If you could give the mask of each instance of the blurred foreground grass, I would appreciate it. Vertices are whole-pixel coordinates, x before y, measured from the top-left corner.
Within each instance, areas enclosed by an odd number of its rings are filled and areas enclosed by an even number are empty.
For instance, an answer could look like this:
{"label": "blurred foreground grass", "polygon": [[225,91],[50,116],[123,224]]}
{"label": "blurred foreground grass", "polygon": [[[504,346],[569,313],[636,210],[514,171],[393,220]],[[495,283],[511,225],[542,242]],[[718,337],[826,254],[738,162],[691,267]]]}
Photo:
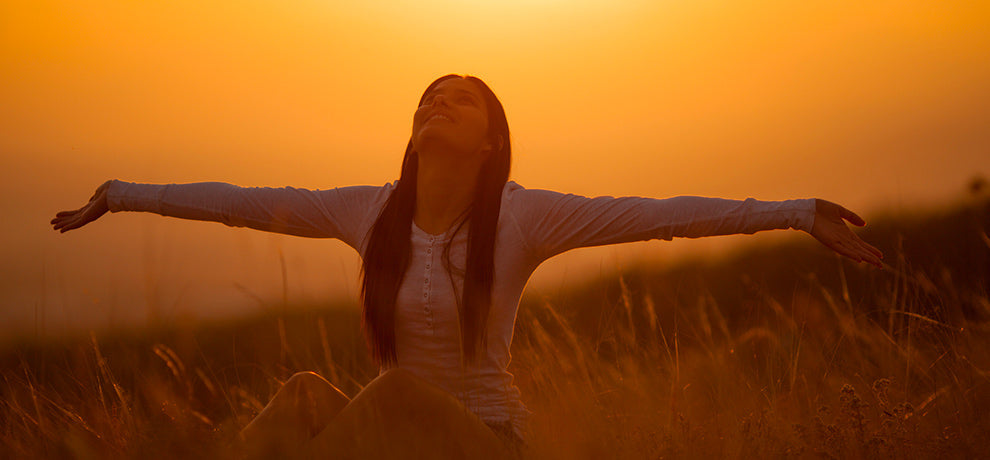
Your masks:
{"label": "blurred foreground grass", "polygon": [[[635,267],[618,277],[602,279],[555,298],[525,298],[519,312],[510,368],[532,412],[533,458],[752,458],[756,457],[895,458],[985,458],[990,450],[990,257],[990,201],[983,198],[927,216],[876,219],[862,236],[885,251],[888,267],[880,272],[839,260],[809,240],[790,246],[752,251],[718,263],[688,263],[672,268]],[[16,458],[223,457],[230,438],[251,419],[291,373],[313,369],[352,396],[378,373],[364,347],[356,308],[270,316],[221,325],[174,327],[115,335],[13,346],[0,354],[0,455]]]}

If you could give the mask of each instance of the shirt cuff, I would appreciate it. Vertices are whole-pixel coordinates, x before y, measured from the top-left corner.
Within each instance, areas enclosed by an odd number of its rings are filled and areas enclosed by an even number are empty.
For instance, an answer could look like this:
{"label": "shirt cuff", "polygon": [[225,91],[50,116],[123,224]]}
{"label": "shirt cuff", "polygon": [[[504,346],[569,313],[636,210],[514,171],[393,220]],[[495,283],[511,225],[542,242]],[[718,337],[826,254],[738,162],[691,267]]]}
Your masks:
{"label": "shirt cuff", "polygon": [[796,202],[798,214],[796,225],[793,225],[793,228],[811,233],[814,224],[816,213],[816,198],[810,198],[806,199],[792,200]]}
{"label": "shirt cuff", "polygon": [[117,180],[113,180],[110,185],[107,198],[108,205],[110,212],[132,211],[159,212],[161,205],[161,197],[165,191],[166,185],[133,183]]}

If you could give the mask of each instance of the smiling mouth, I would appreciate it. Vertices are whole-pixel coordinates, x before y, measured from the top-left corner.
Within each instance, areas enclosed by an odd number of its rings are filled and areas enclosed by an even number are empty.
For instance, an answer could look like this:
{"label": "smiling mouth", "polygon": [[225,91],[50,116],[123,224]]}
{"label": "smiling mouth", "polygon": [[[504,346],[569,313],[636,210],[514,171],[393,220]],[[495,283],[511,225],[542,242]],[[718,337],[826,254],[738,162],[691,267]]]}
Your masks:
{"label": "smiling mouth", "polygon": [[437,113],[432,115],[424,121],[427,123],[434,120],[441,119],[439,120],[453,121],[450,117],[444,114],[440,113]]}

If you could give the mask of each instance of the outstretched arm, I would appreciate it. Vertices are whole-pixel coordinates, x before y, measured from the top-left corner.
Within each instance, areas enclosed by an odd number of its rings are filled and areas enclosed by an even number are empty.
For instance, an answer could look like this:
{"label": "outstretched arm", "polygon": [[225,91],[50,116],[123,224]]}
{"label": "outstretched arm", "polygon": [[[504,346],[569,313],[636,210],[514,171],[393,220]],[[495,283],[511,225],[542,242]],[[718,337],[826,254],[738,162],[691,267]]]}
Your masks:
{"label": "outstretched arm", "polygon": [[108,211],[140,211],[187,219],[218,222],[235,227],[247,227],[260,230],[315,238],[339,238],[356,249],[392,187],[353,186],[322,190],[311,190],[299,188],[240,187],[220,182],[207,182],[183,184],[140,184],[113,180],[103,184],[87,205],[77,210],[58,213],[52,223],[56,230],[65,231],[78,228],[98,218]]}
{"label": "outstretched arm", "polygon": [[867,262],[882,269],[882,253],[876,248],[862,240],[847,227],[844,220],[861,227],[865,225],[865,221],[855,213],[837,204],[821,199],[816,199],[816,210],[814,224],[809,233],[825,246],[842,255],[850,258],[858,262]]}
{"label": "outstretched arm", "polygon": [[600,197],[592,198],[543,190],[526,190],[516,185],[506,197],[511,215],[537,263],[573,248],[655,239],[669,240],[677,237],[696,238],[720,235],[749,234],[766,230],[791,228],[807,232],[831,249],[850,258],[879,266],[882,253],[857,237],[845,224],[843,218],[858,226],[864,225],[863,220],[850,211],[836,204],[821,199],[804,199],[780,201],[739,200],[686,196],[661,199],[634,197]]}
{"label": "outstretched arm", "polygon": [[98,188],[87,204],[76,210],[58,212],[55,217],[50,223],[53,225],[54,229],[63,233],[83,226],[97,219],[109,211],[107,196],[111,181],[107,181],[98,187]]}

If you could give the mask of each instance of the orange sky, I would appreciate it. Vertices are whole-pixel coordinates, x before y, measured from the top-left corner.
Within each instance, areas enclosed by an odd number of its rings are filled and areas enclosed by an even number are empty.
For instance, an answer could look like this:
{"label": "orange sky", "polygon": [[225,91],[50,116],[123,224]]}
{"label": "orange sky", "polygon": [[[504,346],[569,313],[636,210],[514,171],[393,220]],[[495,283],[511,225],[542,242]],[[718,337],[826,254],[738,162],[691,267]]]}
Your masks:
{"label": "orange sky", "polygon": [[[445,73],[469,73],[485,79],[503,101],[513,133],[514,179],[525,186],[589,194],[669,196],[682,194],[767,199],[820,196],[862,211],[903,210],[951,199],[974,174],[990,175],[990,5],[973,1],[567,1],[563,0],[441,1],[189,1],[159,2],[92,1],[82,2],[19,1],[0,4],[0,210],[4,216],[0,269],[0,323],[57,330],[66,322],[141,320],[151,304],[163,316],[204,315],[199,305],[220,305],[243,310],[253,296],[279,299],[283,293],[279,254],[285,259],[290,301],[354,296],[358,258],[337,242],[309,241],[139,215],[115,215],[73,234],[58,236],[45,227],[54,211],[80,205],[107,178],[152,182],[225,181],[245,185],[292,185],[317,188],[391,181],[396,177],[416,101],[426,84]],[[582,250],[540,270],[535,289],[579,279],[577,273],[625,263],[629,249]],[[685,247],[711,251],[713,246],[694,242],[633,245],[648,257],[662,258]]]}

